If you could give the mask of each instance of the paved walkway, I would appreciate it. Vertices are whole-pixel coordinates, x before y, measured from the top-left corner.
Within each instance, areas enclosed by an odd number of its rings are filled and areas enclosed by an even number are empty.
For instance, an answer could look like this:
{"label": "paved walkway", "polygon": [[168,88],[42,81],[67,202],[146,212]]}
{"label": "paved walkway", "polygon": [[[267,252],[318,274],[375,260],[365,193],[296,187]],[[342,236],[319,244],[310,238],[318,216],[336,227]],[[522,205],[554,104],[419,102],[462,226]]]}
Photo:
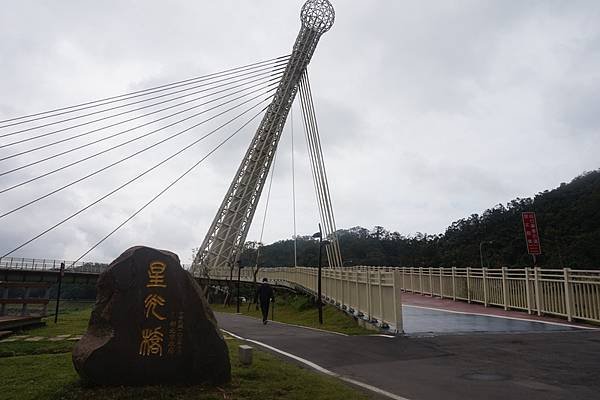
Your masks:
{"label": "paved walkway", "polygon": [[549,332],[556,331],[570,331],[582,329],[576,325],[569,324],[565,321],[542,322],[544,321],[522,319],[515,317],[503,317],[492,315],[476,314],[427,308],[420,306],[403,305],[403,315],[404,333],[409,334],[422,334],[427,333],[436,334],[483,333]]}
{"label": "paved walkway", "polygon": [[[525,311],[515,310],[505,310],[501,307],[495,306],[489,306],[487,307],[480,303],[469,303],[465,301],[453,301],[452,299],[435,297],[407,292],[402,292],[402,302],[404,306],[409,305],[409,306],[430,308],[469,314],[478,314],[501,317],[506,317],[512,319],[525,319],[539,321],[558,323],[567,323],[567,319],[545,315],[539,316],[535,313],[529,314]],[[583,327],[590,327],[590,325],[576,321],[568,324]]]}
{"label": "paved walkway", "polygon": [[[424,309],[406,307],[407,326],[412,317],[417,325],[420,317],[425,322],[420,325],[440,326],[432,321],[443,317],[446,323],[457,317],[453,325],[461,328],[449,331],[393,337],[373,336],[348,336],[271,322],[265,326],[256,319],[239,315],[217,313],[220,327],[233,334],[271,347],[271,351],[285,352],[292,359],[327,373],[338,375],[344,379],[377,388],[385,392],[382,397],[416,400],[512,399],[516,400],[595,399],[600,391],[600,381],[597,376],[600,360],[600,331],[561,326],[530,322],[513,329],[514,321],[482,316],[478,316],[468,323],[478,328],[487,324],[493,329],[486,334],[470,332],[463,327],[463,314],[450,313],[441,316]],[[425,310],[419,317],[419,310]]]}

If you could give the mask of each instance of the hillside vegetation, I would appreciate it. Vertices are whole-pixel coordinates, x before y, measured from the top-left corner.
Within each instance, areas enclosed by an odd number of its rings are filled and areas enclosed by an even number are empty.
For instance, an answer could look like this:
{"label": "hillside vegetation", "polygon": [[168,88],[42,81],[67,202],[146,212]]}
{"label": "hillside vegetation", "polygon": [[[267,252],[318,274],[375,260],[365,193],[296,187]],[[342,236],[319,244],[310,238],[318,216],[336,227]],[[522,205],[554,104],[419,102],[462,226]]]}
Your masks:
{"label": "hillside vegetation", "polygon": [[[515,267],[532,266],[531,256],[527,254],[520,213],[535,210],[541,239],[542,254],[538,259],[538,265],[544,268],[571,268],[600,269],[600,170],[582,174],[568,183],[561,184],[558,188],[538,193],[534,198],[514,199],[505,205],[499,204],[487,210],[481,215],[475,214],[452,223],[443,234],[431,234],[420,233],[405,235],[377,226],[370,230],[361,227],[339,230],[338,235],[345,265],[357,265],[475,267],[481,266],[479,247],[483,241],[483,264],[489,267]],[[294,241],[290,239],[263,246],[255,242],[247,242],[242,259],[244,266],[256,263],[256,253],[260,247],[259,265],[267,266],[293,266],[293,255]],[[298,265],[315,266],[318,262],[318,241],[309,236],[297,237]]]}

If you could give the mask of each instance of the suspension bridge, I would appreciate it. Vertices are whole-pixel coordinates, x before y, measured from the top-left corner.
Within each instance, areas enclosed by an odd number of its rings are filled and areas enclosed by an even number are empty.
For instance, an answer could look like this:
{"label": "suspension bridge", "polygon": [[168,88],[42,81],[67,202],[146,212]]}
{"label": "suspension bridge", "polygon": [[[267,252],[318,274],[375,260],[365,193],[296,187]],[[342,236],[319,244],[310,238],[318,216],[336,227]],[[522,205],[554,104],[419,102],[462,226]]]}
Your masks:
{"label": "suspension bridge", "polygon": [[[81,183],[103,177],[115,182],[112,189],[102,193],[92,193],[86,205],[52,221],[42,219],[38,230],[19,242],[4,242],[0,258],[0,277],[7,281],[54,282],[61,273],[73,282],[93,282],[106,265],[81,261],[136,217],[170,191],[240,134],[250,131],[255,132],[203,241],[187,269],[201,281],[228,280],[236,267],[266,185],[267,207],[278,147],[294,102],[299,102],[319,215],[324,232],[327,267],[324,273],[323,299],[363,322],[391,334],[445,332],[441,327],[422,329],[422,321],[449,317],[447,311],[456,319],[461,315],[479,316],[450,331],[456,333],[480,331],[482,324],[489,327],[488,317],[505,319],[494,332],[521,332],[591,330],[583,323],[600,323],[600,275],[596,271],[544,270],[526,268],[522,270],[493,269],[344,267],[341,254],[312,89],[307,68],[323,35],[333,27],[335,11],[327,0],[308,0],[300,11],[301,27],[290,54],[140,90],[12,118],[0,121],[1,196],[17,195],[0,210],[0,221],[45,206]],[[82,214],[91,212],[119,192],[125,192],[184,155],[193,160],[170,180],[152,183],[158,190],[143,201],[142,205],[100,236],[90,247],[60,268],[60,261],[20,257],[32,243],[49,237],[64,224],[75,223]],[[278,284],[316,295],[319,282],[315,268],[296,267],[264,269],[259,272]],[[34,189],[49,177],[59,177],[67,171],[69,178],[47,191],[36,193]],[[423,305],[415,294],[441,298],[437,315],[432,303]],[[240,272],[242,281],[255,282],[257,269]],[[465,311],[465,307],[449,305],[448,301],[457,304],[479,303],[477,311]],[[508,313],[498,315],[487,306],[496,306]],[[133,165],[142,166],[141,170],[131,174],[126,170]],[[210,150],[200,151],[200,144],[212,143]],[[518,316],[507,316],[511,309],[523,313]],[[543,316],[565,318],[564,323]],[[266,207],[261,226],[264,232]],[[2,297],[8,298],[8,287]]]}
{"label": "suspension bridge", "polygon": [[[14,205],[1,211],[0,220],[22,213],[35,212],[84,182],[109,176],[116,177],[133,162],[149,166],[65,217],[52,222],[20,243],[5,243],[0,260],[26,250],[28,245],[48,237],[58,228],[87,212],[94,212],[100,204],[112,198],[119,192],[131,190],[138,181],[152,179],[153,173],[185,155],[195,157],[201,144],[214,140],[214,146],[171,181],[156,185],[163,187],[140,207],[79,256],[70,266],[75,265],[176,185],[239,134],[252,128],[262,114],[261,120],[219,209],[192,263],[192,273],[237,263],[269,174],[271,178],[278,144],[297,93],[301,107],[316,198],[322,224],[329,241],[326,251],[330,267],[340,267],[342,263],[336,232],[335,221],[307,67],[322,35],[332,27],[335,16],[333,7],[326,1],[309,1],[301,10],[301,29],[290,54],[246,65],[128,93],[8,119],[0,121],[1,154],[0,161],[4,166],[0,173],[5,184],[0,190],[0,195],[6,196],[35,190],[35,185],[66,172],[82,172],[74,179],[67,179],[47,192],[13,198]],[[180,146],[155,161],[155,155],[173,144]],[[92,160],[98,168],[86,170]],[[69,160],[55,167],[51,162]]]}

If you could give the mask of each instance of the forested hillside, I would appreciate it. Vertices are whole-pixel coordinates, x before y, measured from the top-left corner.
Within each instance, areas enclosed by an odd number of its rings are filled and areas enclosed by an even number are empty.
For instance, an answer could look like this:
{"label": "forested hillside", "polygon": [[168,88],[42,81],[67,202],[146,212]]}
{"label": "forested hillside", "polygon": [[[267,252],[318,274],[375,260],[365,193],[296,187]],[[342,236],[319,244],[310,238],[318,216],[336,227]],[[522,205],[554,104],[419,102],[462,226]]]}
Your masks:
{"label": "forested hillside", "polygon": [[[525,211],[536,211],[541,240],[542,254],[538,259],[538,264],[545,268],[560,268],[564,267],[594,269],[600,269],[600,169],[577,177],[567,184],[563,183],[558,188],[537,194],[534,198],[516,199],[505,205],[499,204],[480,215],[475,214],[452,223],[443,234],[432,235],[418,233],[406,236],[397,232],[390,232],[380,225],[370,230],[358,227],[338,231],[342,254],[346,265],[359,265],[473,267],[481,266],[479,247],[482,242],[483,264],[490,267],[531,265],[531,258],[527,253],[520,214]],[[293,240],[289,239],[264,246],[248,241],[242,260],[243,265],[255,264],[256,254],[260,250],[259,264],[265,266],[293,266]],[[298,265],[318,265],[318,241],[307,236],[297,238]]]}

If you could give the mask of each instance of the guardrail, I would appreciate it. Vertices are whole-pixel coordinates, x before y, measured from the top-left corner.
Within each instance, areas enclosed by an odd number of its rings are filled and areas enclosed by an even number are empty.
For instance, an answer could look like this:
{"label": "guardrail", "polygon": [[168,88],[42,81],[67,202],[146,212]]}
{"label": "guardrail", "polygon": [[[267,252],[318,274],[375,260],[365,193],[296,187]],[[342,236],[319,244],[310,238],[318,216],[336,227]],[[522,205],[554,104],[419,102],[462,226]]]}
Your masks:
{"label": "guardrail", "polygon": [[[545,269],[535,268],[494,268],[366,267],[357,266],[340,269],[323,269],[322,293],[325,300],[333,303],[359,317],[401,330],[401,290],[448,299],[478,303],[534,313],[564,317],[569,321],[576,320],[600,323],[600,270]],[[60,271],[60,262],[65,262],[65,272],[99,274],[109,265],[100,263],[80,262],[74,264],[68,261],[7,257],[0,259],[0,269],[7,269],[43,271]],[[316,293],[317,269],[305,267],[261,268],[259,276],[301,286],[312,293]],[[228,279],[230,275],[229,268],[211,270],[211,277]],[[242,269],[241,276],[246,281],[253,281],[251,269]],[[190,265],[182,265],[188,270]]]}
{"label": "guardrail", "polygon": [[410,292],[463,301],[499,306],[507,310],[511,309],[527,311],[529,313],[545,314],[566,317],[568,321],[577,320],[600,323],[600,271],[594,270],[523,268],[516,269],[508,268],[491,269],[485,268],[400,268],[403,289]]}
{"label": "guardrail", "polygon": [[[324,298],[359,317],[377,322],[381,325],[392,325],[400,332],[402,323],[400,290],[448,299],[478,303],[488,306],[499,306],[507,310],[520,310],[541,315],[551,315],[563,317],[569,321],[578,320],[588,322],[600,323],[600,270],[588,270],[521,268],[517,269],[501,268],[497,269],[479,268],[439,268],[350,267],[342,269],[323,269],[322,294]],[[262,268],[258,276],[277,281],[284,281],[301,286],[314,294],[317,290],[317,268],[298,267],[294,268]],[[230,275],[229,268],[211,270],[211,277],[228,279]],[[252,281],[252,270],[242,269],[241,278],[246,281]]]}
{"label": "guardrail", "polygon": [[65,272],[74,273],[85,273],[98,274],[108,267],[108,264],[103,263],[85,262],[75,262],[65,260],[43,259],[20,258],[14,257],[6,257],[0,259],[0,269],[21,270],[44,271],[60,271],[60,266],[63,261],[65,265]]}
{"label": "guardrail", "polygon": [[[38,259],[15,257],[5,257],[0,259],[0,270],[19,270],[42,271],[60,271],[60,266],[64,261],[65,267],[65,272],[71,273],[101,274],[109,265],[109,263],[103,263],[84,261],[73,262],[73,261],[50,259]],[[184,269],[189,270],[191,265],[187,264],[181,264]]]}
{"label": "guardrail", "polygon": [[[399,270],[367,269],[350,268],[344,269],[328,269],[322,269],[322,295],[323,299],[358,317],[378,325],[383,328],[388,328],[397,332],[402,332],[401,281],[401,274]],[[295,268],[261,268],[259,275],[261,279],[265,277],[276,283],[285,282],[299,286],[316,295],[318,273],[317,268],[297,267]],[[218,279],[229,279],[230,270],[226,268],[218,268],[211,270],[210,277]],[[241,269],[240,278],[245,281],[253,281],[253,272],[249,269]]]}

